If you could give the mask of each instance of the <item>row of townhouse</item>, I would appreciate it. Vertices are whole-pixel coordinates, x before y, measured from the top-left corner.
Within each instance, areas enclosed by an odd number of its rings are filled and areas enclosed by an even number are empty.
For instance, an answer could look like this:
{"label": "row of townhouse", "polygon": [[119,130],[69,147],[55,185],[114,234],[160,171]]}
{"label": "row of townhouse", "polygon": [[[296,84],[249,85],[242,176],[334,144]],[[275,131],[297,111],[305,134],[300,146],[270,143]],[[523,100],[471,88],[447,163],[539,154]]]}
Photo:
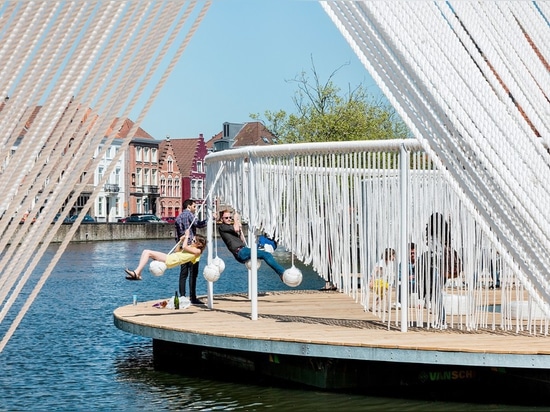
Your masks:
{"label": "row of townhouse", "polygon": [[[126,118],[120,125],[111,144],[106,149],[94,171],[88,170],[83,173],[80,180],[85,186],[76,202],[70,206],[66,204],[59,212],[69,216],[79,214],[85,207],[97,187],[102,187],[88,213],[98,222],[116,222],[120,219],[135,213],[154,214],[160,218],[176,217],[182,210],[183,200],[191,198],[202,204],[206,195],[204,158],[209,152],[229,149],[233,147],[256,145],[266,145],[276,143],[276,138],[260,122],[238,123],[223,122],[222,131],[205,143],[202,133],[196,138],[167,138],[158,141],[140,127],[130,136],[128,136],[135,123]],[[21,131],[2,167],[5,168],[40,111],[40,105],[27,110],[16,128]],[[94,157],[99,156],[108,142],[106,136],[95,151]],[[118,123],[116,119],[104,135],[109,137]],[[73,115],[82,124],[92,110],[87,109],[82,120]],[[125,139],[131,139],[126,149],[121,152]],[[75,143],[71,138],[69,146]]]}
{"label": "row of townhouse", "polygon": [[[156,140],[139,127],[132,138],[127,151],[122,154],[95,201],[94,207],[90,214],[99,222],[114,222],[133,213],[150,213],[162,218],[176,217],[182,210],[183,201],[188,198],[196,200],[199,204],[204,202],[207,191],[205,187],[206,170],[204,164],[204,158],[209,152],[229,149],[235,147],[253,145],[266,145],[276,143],[276,139],[261,122],[239,123],[225,122],[221,131],[206,143],[201,133],[198,138],[173,138],[167,137],[162,141]],[[128,119],[119,131],[113,145],[106,153],[94,175],[94,187],[102,181],[105,171],[116,156],[118,149],[134,124]],[[84,204],[86,194],[83,194],[80,204]],[[96,154],[103,148],[98,147]],[[73,211],[78,214],[78,209]]]}
{"label": "row of townhouse", "polygon": [[[104,174],[116,157],[127,135],[121,130],[105,153],[94,174],[94,188],[105,181],[89,213],[99,222],[116,222],[120,219],[135,213],[154,214],[160,217],[175,217],[181,212],[184,199],[191,198],[201,201],[204,197],[204,183],[205,177],[204,160],[207,150],[202,133],[198,138],[189,138],[156,140],[139,128],[137,133],[132,137],[127,150],[119,156],[116,164],[109,176],[105,178]],[[71,214],[77,214],[91,193],[84,193]],[[128,120],[123,128],[131,129],[133,123]],[[96,155],[103,150],[101,146],[96,149]]]}

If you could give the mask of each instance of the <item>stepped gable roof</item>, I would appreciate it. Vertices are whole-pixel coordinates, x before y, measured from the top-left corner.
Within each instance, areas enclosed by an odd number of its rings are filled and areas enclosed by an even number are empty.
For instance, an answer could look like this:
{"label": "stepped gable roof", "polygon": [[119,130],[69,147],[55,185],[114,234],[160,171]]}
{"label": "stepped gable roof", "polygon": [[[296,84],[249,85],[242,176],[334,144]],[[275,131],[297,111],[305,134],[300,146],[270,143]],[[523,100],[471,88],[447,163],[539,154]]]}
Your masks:
{"label": "stepped gable roof", "polygon": [[182,176],[188,176],[193,169],[194,162],[196,157],[201,138],[172,138],[161,141],[159,148],[163,154],[162,161],[166,160],[164,156],[167,145],[171,145],[175,160]]}

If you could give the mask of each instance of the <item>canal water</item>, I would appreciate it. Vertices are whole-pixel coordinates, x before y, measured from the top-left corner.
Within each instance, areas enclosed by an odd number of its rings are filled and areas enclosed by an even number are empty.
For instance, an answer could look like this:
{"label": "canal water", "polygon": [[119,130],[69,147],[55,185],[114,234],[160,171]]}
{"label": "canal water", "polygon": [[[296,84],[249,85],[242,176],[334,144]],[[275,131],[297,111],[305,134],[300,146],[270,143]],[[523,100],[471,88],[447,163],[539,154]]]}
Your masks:
{"label": "canal water", "polygon": [[[178,285],[179,268],[167,270],[164,276],[156,278],[146,273],[142,282],[125,281],[123,268],[135,266],[143,248],[169,251],[174,244],[169,240],[150,241],[120,241],[71,244],[8,344],[0,354],[0,411],[211,411],[228,410],[259,411],[263,410],[322,411],[336,410],[355,411],[394,411],[503,410],[544,410],[542,408],[462,403],[402,399],[276,387],[259,383],[230,382],[198,378],[184,372],[175,375],[153,369],[151,340],[123,332],[114,327],[112,313],[115,308],[131,303],[133,294],[137,294],[140,301],[159,300],[172,296]],[[247,273],[243,265],[238,264],[222,245],[215,250],[227,266],[215,286],[215,294],[246,291]],[[287,289],[265,264],[259,270],[259,292]],[[313,271],[295,261],[305,277],[299,289],[319,289],[324,283]],[[290,254],[277,250],[277,257],[286,267],[291,264]],[[199,274],[198,294],[206,294],[206,280]],[[2,337],[13,319],[13,314],[0,324]],[[34,282],[45,267],[44,263],[35,271]],[[57,246],[51,245],[48,253],[53,254]],[[29,292],[20,294],[25,299]]]}

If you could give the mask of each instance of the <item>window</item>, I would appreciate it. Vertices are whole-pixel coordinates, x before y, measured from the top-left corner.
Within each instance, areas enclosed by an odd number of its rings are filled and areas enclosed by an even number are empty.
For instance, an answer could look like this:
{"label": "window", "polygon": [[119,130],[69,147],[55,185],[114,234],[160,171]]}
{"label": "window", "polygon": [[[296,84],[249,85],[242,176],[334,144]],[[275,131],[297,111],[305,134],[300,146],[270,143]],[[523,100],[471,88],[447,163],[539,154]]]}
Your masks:
{"label": "window", "polygon": [[202,199],[204,198],[203,187],[203,180],[197,180],[197,197],[196,195],[195,199]]}
{"label": "window", "polygon": [[150,175],[149,173],[150,169],[146,168],[142,171],[144,172],[143,183],[145,185],[150,185]]}
{"label": "window", "polygon": [[137,168],[136,171],[136,181],[135,186],[138,187],[142,186],[142,170],[141,168]]}
{"label": "window", "polygon": [[143,161],[146,162],[150,162],[150,151],[148,147],[146,147],[142,150],[144,151],[143,156]]}
{"label": "window", "polygon": [[98,182],[101,182],[102,178],[103,180],[104,169],[103,167],[98,167]]}
{"label": "window", "polygon": [[158,150],[156,148],[152,148],[151,151],[151,162],[156,163],[158,162]]}
{"label": "window", "polygon": [[192,180],[191,181],[191,198],[193,199],[197,199],[197,181],[198,180],[194,179]]}
{"label": "window", "polygon": [[160,191],[161,195],[166,195],[166,181],[163,175],[160,180]]}
{"label": "window", "polygon": [[167,187],[167,196],[169,197],[173,197],[173,182],[172,178],[168,178]]}
{"label": "window", "polygon": [[151,185],[157,186],[158,184],[158,178],[157,169],[152,169],[151,172]]}
{"label": "window", "polygon": [[115,184],[120,185],[120,175],[121,169],[117,167],[115,171]]}
{"label": "window", "polygon": [[197,172],[202,173],[203,171],[203,165],[202,161],[197,161]]}
{"label": "window", "polygon": [[180,180],[179,178],[175,178],[174,181],[174,197],[179,197],[181,194]]}
{"label": "window", "polygon": [[137,146],[135,147],[136,161],[142,161],[142,148],[140,146]]}
{"label": "window", "polygon": [[167,162],[167,171],[168,173],[172,173],[173,171],[173,159],[170,157],[168,157]]}
{"label": "window", "polygon": [[98,216],[103,216],[104,214],[103,208],[104,206],[104,197],[98,197]]}

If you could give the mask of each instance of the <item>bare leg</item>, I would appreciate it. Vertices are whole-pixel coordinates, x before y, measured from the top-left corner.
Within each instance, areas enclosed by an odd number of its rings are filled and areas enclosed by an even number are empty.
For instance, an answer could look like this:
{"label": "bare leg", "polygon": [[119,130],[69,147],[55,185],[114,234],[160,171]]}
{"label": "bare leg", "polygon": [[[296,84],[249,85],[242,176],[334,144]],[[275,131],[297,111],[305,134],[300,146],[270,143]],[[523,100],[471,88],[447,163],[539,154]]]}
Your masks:
{"label": "bare leg", "polygon": [[142,253],[140,259],[138,267],[134,271],[139,278],[141,278],[141,274],[143,270],[148,263],[149,259],[157,260],[162,262],[166,261],[167,254],[162,252],[145,249]]}

